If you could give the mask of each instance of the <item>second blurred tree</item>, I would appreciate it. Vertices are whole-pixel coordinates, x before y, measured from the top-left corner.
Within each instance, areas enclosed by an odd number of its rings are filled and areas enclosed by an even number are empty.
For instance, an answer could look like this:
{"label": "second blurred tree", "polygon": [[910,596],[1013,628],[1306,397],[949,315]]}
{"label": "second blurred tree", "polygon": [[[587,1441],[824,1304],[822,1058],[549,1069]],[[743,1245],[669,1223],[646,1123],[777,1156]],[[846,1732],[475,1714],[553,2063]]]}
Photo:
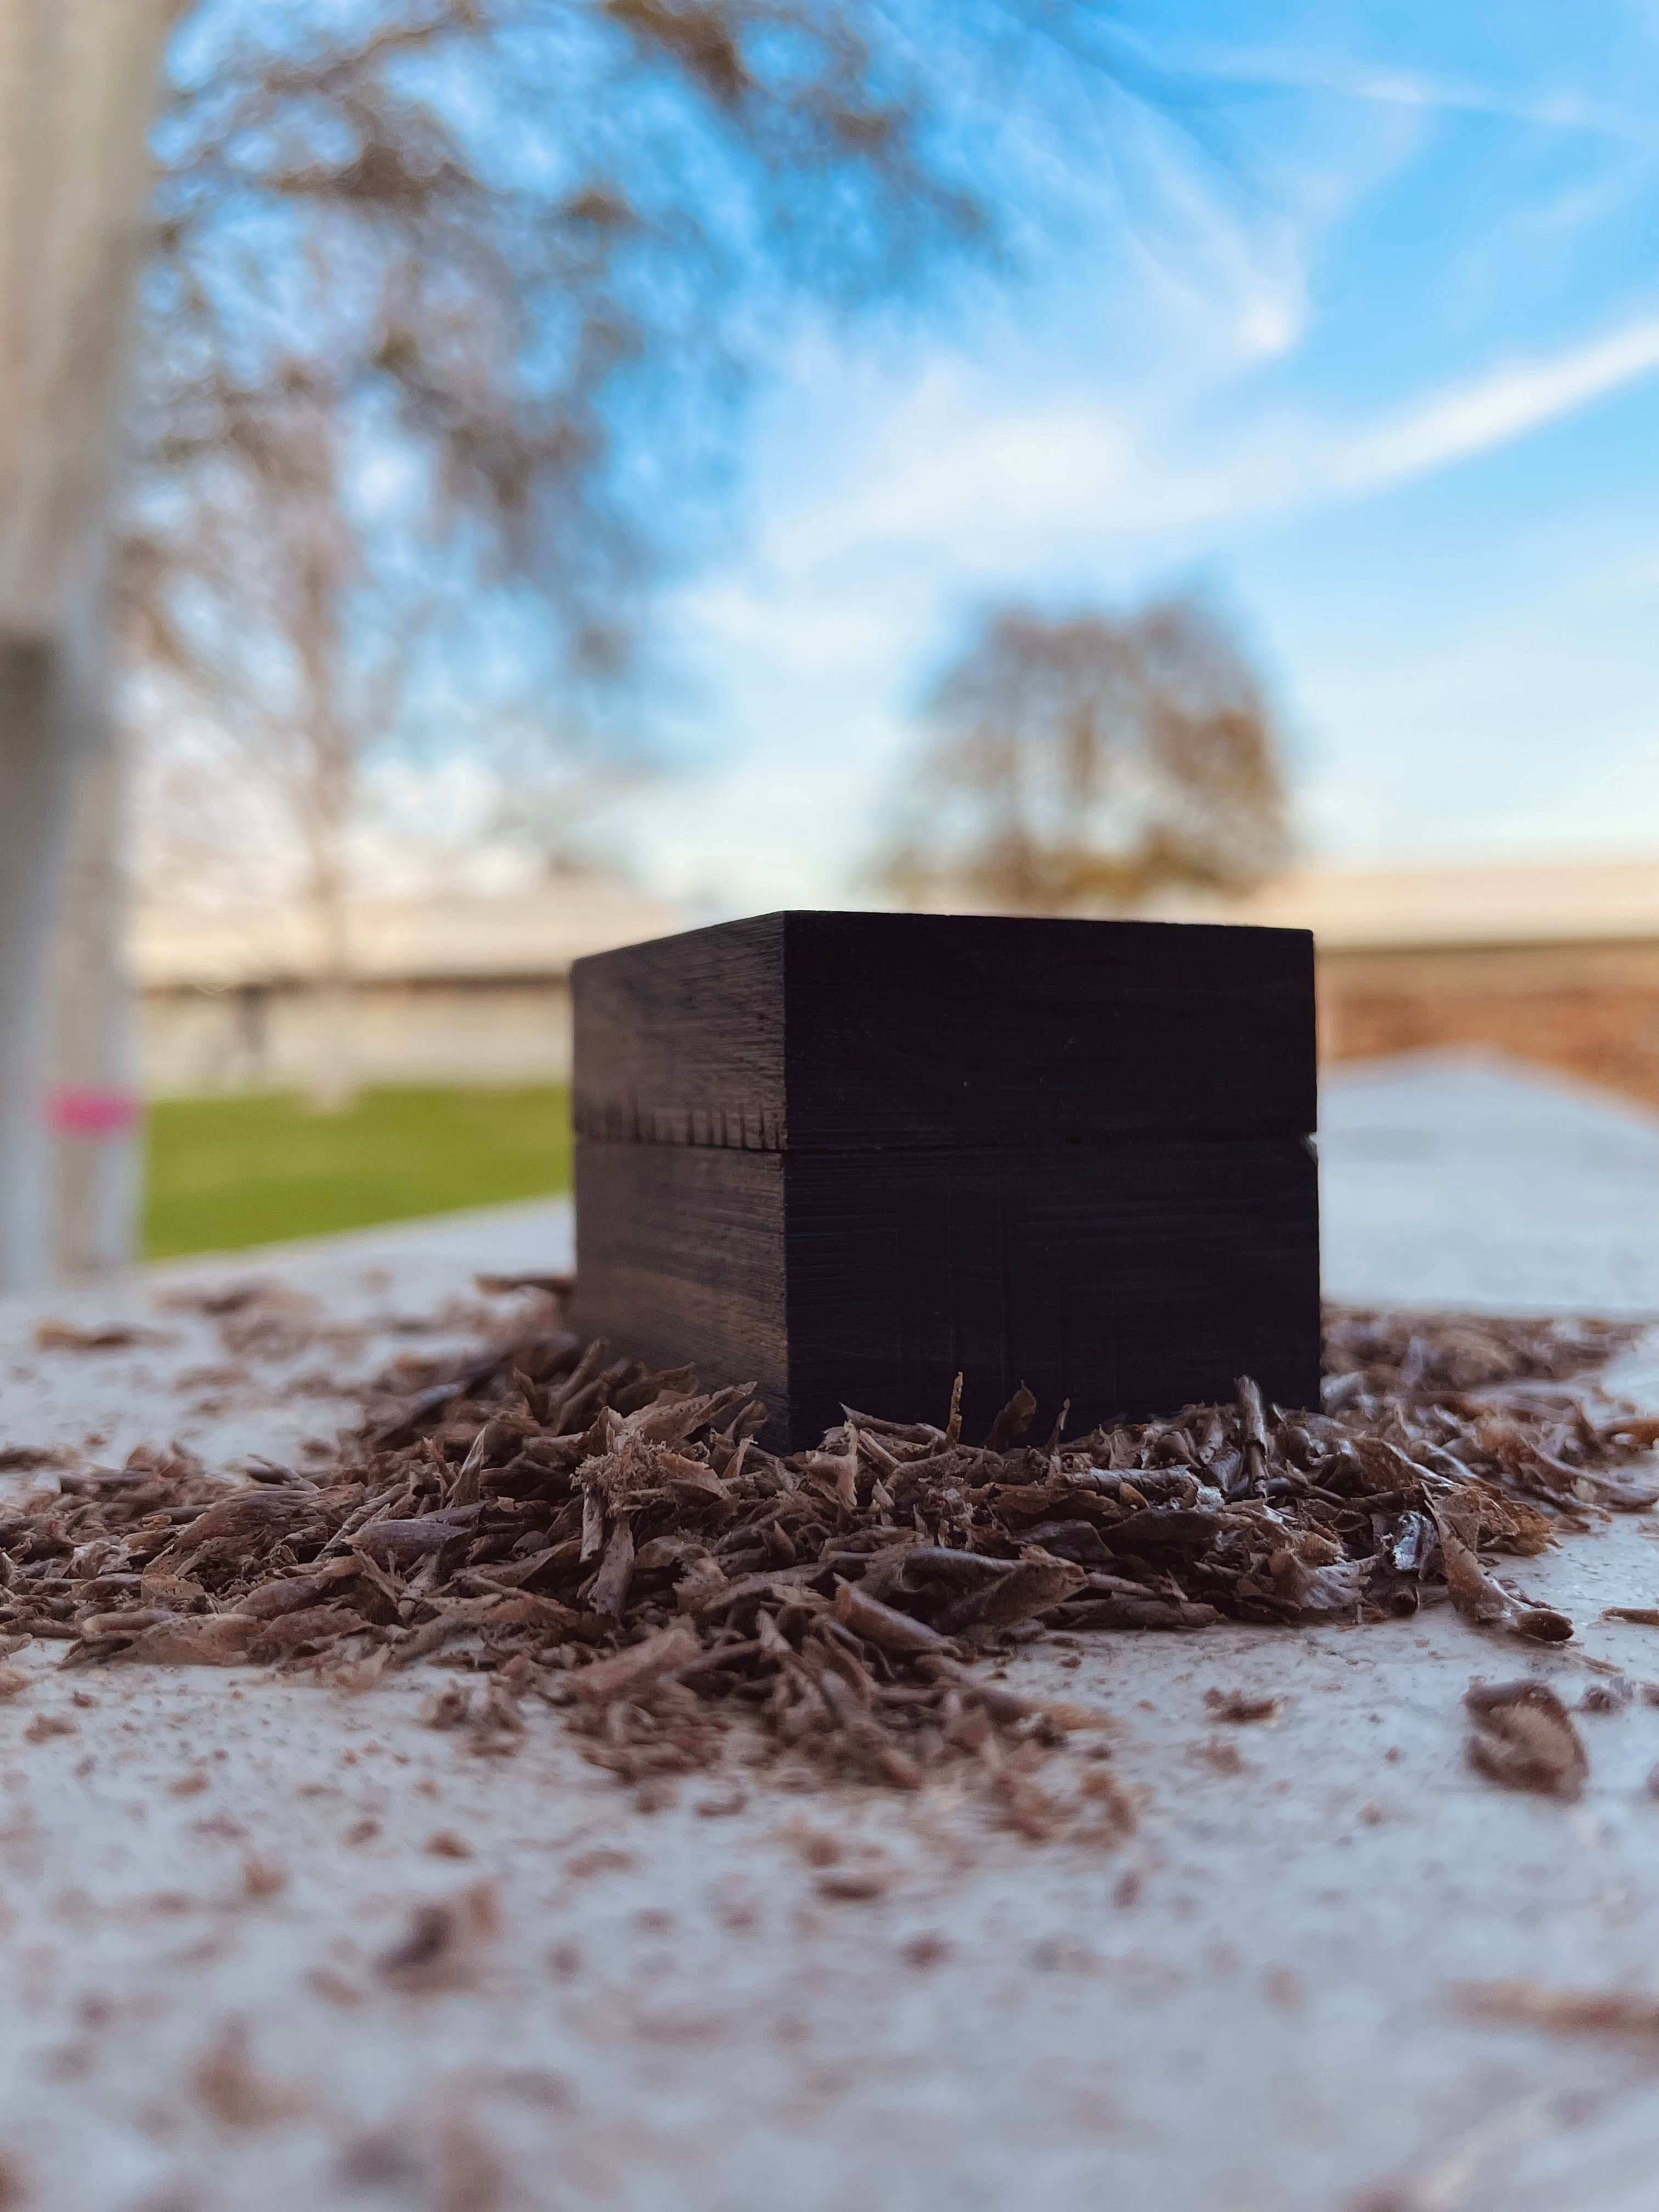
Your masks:
{"label": "second blurred tree", "polygon": [[907,820],[880,866],[885,885],[914,904],[964,903],[1042,914],[1131,909],[1170,890],[1237,896],[1282,867],[1290,849],[1279,739],[1264,688],[1221,618],[1196,599],[1176,596],[1123,615],[1092,611],[1061,617],[1012,606],[986,615],[927,703],[937,735],[922,753],[902,803]]}

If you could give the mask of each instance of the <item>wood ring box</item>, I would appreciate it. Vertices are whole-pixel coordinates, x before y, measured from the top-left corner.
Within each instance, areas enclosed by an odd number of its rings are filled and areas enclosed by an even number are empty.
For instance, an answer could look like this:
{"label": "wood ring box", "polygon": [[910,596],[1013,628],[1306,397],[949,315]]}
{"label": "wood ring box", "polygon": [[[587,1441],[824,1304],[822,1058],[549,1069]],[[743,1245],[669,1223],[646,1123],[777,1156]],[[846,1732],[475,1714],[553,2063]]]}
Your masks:
{"label": "wood ring box", "polygon": [[847,1406],[884,1418],[944,1422],[956,1374],[964,1375],[965,1435],[976,1439],[1021,1382],[1036,1393],[1042,1431],[1070,1401],[1066,1432],[1231,1396],[1236,1376],[1254,1376],[1269,1402],[1318,1405],[1320,1316],[1313,946],[1307,932],[1236,926],[799,911],[720,925],[580,960],[574,965],[578,1326],[659,1368],[693,1364],[704,1387],[754,1379],[770,1411],[761,1441],[780,1450],[814,1443]]}

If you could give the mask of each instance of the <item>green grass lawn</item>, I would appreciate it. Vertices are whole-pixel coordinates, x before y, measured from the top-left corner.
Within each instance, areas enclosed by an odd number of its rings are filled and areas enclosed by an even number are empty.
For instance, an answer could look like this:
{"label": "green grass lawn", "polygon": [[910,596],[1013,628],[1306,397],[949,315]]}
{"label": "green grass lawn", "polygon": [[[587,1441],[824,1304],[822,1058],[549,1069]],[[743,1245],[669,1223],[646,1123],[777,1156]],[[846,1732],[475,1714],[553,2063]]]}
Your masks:
{"label": "green grass lawn", "polygon": [[233,1249],[563,1191],[571,1177],[568,1092],[561,1086],[493,1090],[418,1088],[369,1090],[344,1114],[318,1115],[292,1095],[160,1101],[149,1113],[145,1252],[150,1259]]}

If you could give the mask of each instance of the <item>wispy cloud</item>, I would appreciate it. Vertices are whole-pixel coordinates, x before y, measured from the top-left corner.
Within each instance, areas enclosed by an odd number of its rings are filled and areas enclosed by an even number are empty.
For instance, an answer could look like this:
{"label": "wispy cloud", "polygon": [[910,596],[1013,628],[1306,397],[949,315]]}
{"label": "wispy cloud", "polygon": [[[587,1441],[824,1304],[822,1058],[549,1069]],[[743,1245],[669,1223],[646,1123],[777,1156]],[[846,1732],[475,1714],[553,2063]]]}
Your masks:
{"label": "wispy cloud", "polygon": [[1556,130],[1583,132],[1617,141],[1649,145],[1659,144],[1659,133],[1643,112],[1621,110],[1570,89],[1552,88],[1529,93],[1496,88],[1474,81],[1357,59],[1286,49],[1228,47],[1207,45],[1185,56],[1188,66],[1221,82],[1269,88],[1320,93],[1366,105],[1442,113],[1481,114]]}
{"label": "wispy cloud", "polygon": [[1501,366],[1468,383],[1443,391],[1351,441],[1340,477],[1353,491],[1381,488],[1488,450],[1565,416],[1659,369],[1659,313],[1543,359]]}
{"label": "wispy cloud", "polygon": [[864,543],[948,543],[961,555],[1052,535],[1171,537],[1352,501],[1478,456],[1537,431],[1659,370],[1659,313],[1541,356],[1503,362],[1370,419],[1345,422],[1283,409],[1209,428],[1200,439],[1184,410],[1152,385],[1129,395],[1066,394],[1036,410],[1004,410],[975,422],[910,422],[903,453],[812,517],[791,516],[790,536],[820,556]]}

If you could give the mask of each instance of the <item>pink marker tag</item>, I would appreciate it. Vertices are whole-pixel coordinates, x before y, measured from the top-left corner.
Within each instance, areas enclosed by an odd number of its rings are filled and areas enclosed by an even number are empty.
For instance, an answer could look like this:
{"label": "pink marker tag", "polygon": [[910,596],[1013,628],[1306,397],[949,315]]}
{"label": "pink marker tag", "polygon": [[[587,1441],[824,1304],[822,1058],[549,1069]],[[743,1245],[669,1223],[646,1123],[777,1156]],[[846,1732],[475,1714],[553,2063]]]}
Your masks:
{"label": "pink marker tag", "polygon": [[131,1133],[143,1118],[143,1101],[134,1093],[123,1090],[84,1086],[62,1086],[48,1094],[46,1105],[46,1125],[57,1134],[84,1139],[107,1139]]}

